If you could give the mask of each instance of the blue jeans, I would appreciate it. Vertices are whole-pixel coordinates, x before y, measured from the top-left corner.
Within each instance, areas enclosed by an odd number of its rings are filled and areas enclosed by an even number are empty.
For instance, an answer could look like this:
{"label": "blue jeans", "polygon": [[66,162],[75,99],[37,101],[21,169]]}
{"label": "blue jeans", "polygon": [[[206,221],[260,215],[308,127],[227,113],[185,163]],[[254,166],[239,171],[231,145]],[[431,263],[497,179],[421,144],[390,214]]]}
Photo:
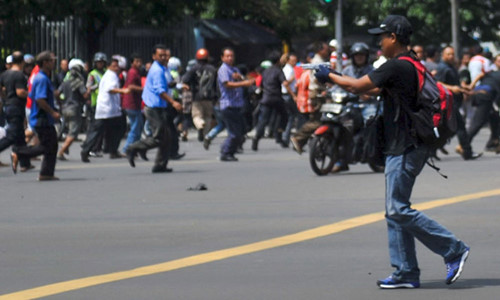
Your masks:
{"label": "blue jeans", "polygon": [[221,155],[234,155],[236,152],[238,147],[241,143],[244,137],[245,133],[245,125],[243,116],[241,112],[241,108],[233,107],[229,107],[221,111],[223,119],[227,129],[228,136],[222,145],[221,150]]}
{"label": "blue jeans", "polygon": [[213,128],[211,129],[207,135],[207,138],[212,139],[213,139],[221,132],[226,128],[226,126],[222,117],[222,113],[218,107],[214,107],[214,113],[217,123],[217,125]]}
{"label": "blue jeans", "polygon": [[143,127],[143,119],[142,114],[140,110],[131,110],[127,109],[125,111],[129,120],[130,126],[130,130],[127,137],[125,144],[123,148],[123,153],[126,153],[128,146],[137,141],[140,140]]}
{"label": "blue jeans", "polygon": [[418,266],[415,249],[415,237],[433,252],[443,257],[445,262],[449,262],[457,258],[465,251],[466,245],[445,228],[421,212],[411,208],[410,196],[417,176],[423,168],[431,150],[424,146],[419,147],[409,149],[402,155],[387,155],[386,160],[385,174],[386,180],[386,219],[388,228],[389,250],[391,265],[396,268],[392,276],[396,279],[408,281],[418,281],[420,273]]}

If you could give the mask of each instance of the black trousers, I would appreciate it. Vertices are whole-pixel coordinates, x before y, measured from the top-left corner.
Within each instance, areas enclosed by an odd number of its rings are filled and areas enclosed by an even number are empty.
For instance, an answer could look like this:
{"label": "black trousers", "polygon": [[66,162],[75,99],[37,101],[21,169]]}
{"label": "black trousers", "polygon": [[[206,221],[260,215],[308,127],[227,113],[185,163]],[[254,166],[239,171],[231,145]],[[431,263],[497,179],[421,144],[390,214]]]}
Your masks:
{"label": "black trousers", "polygon": [[260,112],[256,130],[256,139],[259,140],[264,136],[266,124],[267,125],[271,123],[271,117],[273,110],[276,114],[277,127],[272,126],[274,132],[274,136],[277,142],[282,142],[282,134],[285,130],[288,119],[288,115],[283,101],[264,104],[260,105]]}
{"label": "black trousers", "polygon": [[493,110],[493,96],[489,93],[477,93],[472,96],[473,105],[476,106],[476,110],[468,132],[469,136],[469,143],[471,143],[476,134],[477,134],[486,122],[490,121],[490,126],[491,134],[490,139],[499,139],[499,131],[500,117],[497,112]]}
{"label": "black trousers", "polygon": [[[95,107],[90,107],[90,117],[88,121],[87,135],[89,135],[92,129],[92,127],[95,121],[96,121],[95,117],[96,107],[94,106]],[[102,135],[99,135],[98,139],[94,144],[94,146],[89,150],[94,152],[98,152],[102,151],[103,147],[104,134],[100,134]]]}
{"label": "black trousers", "polygon": [[128,147],[128,151],[137,152],[147,151],[147,150],[158,147],[158,149],[155,160],[155,166],[160,167],[167,167],[169,156],[169,148],[171,140],[169,126],[170,122],[166,108],[156,108],[144,107],[144,113],[146,118],[149,122],[149,124],[152,134],[151,136],[133,143]]}
{"label": "black trousers", "polygon": [[174,156],[178,154],[179,148],[179,133],[175,125],[174,120],[177,116],[178,114],[176,110],[170,105],[166,108],[167,114],[167,125],[169,132],[169,137],[170,141],[169,146],[169,154],[170,156]]}
{"label": "black trousers", "polygon": [[123,122],[122,116],[106,119],[95,119],[91,125],[87,135],[86,139],[82,145],[82,152],[87,153],[94,150],[96,145],[101,141],[103,136],[107,141],[108,149],[109,153],[113,154],[118,152],[118,148],[122,137],[123,130],[122,120]]}
{"label": "black trousers", "polygon": [[468,157],[472,154],[471,139],[470,141],[469,135],[466,130],[466,123],[463,116],[462,115],[459,110],[462,103],[458,101],[456,101],[454,107],[454,111],[457,122],[457,132],[456,132],[459,143],[462,148],[464,152],[464,157]]}
{"label": "black trousers", "polygon": [[36,146],[29,146],[18,147],[14,146],[13,150],[18,156],[20,161],[23,159],[29,159],[43,154],[43,158],[40,173],[40,175],[47,176],[54,176],[55,167],[56,163],[56,158],[58,147],[57,134],[54,126],[36,126],[34,129],[40,141],[40,144]]}
{"label": "black trousers", "polygon": [[[26,146],[24,126],[24,121],[25,117],[24,112],[24,107],[22,110],[13,108],[12,109],[8,107],[6,109],[5,119],[7,122],[8,126],[6,130],[6,136],[0,140],[0,153],[9,147],[9,146],[24,147]],[[25,168],[30,166],[30,159],[24,158],[20,159],[20,163],[21,167]]]}

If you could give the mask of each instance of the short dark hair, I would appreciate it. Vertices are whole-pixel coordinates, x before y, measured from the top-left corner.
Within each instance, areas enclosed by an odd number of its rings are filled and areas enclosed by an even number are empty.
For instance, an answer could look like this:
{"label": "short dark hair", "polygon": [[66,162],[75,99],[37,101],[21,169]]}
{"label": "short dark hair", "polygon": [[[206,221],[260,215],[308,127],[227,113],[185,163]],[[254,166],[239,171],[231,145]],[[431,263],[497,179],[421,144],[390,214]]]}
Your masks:
{"label": "short dark hair", "polygon": [[313,48],[315,53],[317,53],[323,49],[324,49],[325,44],[327,46],[328,46],[326,42],[321,41],[317,41],[316,43],[315,41]]}
{"label": "short dark hair", "polygon": [[403,46],[407,46],[411,44],[411,42],[410,35],[400,35],[396,34],[396,38],[399,43]]}
{"label": "short dark hair", "polygon": [[51,60],[53,57],[53,52],[49,51],[50,50],[46,50],[39,53],[36,58],[36,63],[40,68],[43,66],[43,62]]}
{"label": "short dark hair", "polygon": [[156,44],[152,49],[152,54],[156,54],[157,50],[159,49],[163,50],[167,50],[167,46],[163,44]]}
{"label": "short dark hair", "polygon": [[449,44],[446,44],[443,48],[442,46],[442,51],[443,51],[448,48],[452,48],[451,49],[455,50],[453,46]]}
{"label": "short dark hair", "polygon": [[136,59],[142,59],[142,58],[139,53],[135,52],[131,54],[130,57],[130,63],[131,63]]}
{"label": "short dark hair", "polygon": [[279,51],[275,50],[268,55],[268,58],[274,66],[276,64],[280,61],[281,55],[281,53]]}
{"label": "short dark hair", "polygon": [[115,63],[119,64],[119,60],[116,58],[111,58],[108,65],[109,67],[113,62],[117,62]]}
{"label": "short dark hair", "polygon": [[225,51],[228,50],[234,53],[234,49],[230,47],[224,47],[221,51],[221,56],[223,56]]}
{"label": "short dark hair", "polygon": [[12,53],[12,57],[13,59],[12,63],[17,65],[22,63],[23,61],[24,63],[24,56],[22,52],[20,51],[16,51]]}
{"label": "short dark hair", "polygon": [[472,56],[477,55],[483,53],[483,49],[480,45],[476,45],[471,48],[471,52]]}
{"label": "short dark hair", "polygon": [[438,51],[437,47],[433,45],[428,45],[425,49],[426,56],[429,58],[431,58],[435,57],[435,56]]}

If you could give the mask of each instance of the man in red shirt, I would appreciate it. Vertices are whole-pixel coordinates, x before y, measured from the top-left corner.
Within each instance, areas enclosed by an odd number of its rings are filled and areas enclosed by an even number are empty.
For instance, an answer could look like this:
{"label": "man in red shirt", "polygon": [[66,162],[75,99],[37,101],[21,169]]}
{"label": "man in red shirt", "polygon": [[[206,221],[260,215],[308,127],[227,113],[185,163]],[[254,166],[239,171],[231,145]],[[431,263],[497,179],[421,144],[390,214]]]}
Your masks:
{"label": "man in red shirt", "polygon": [[142,60],[139,54],[132,54],[131,59],[131,66],[127,74],[124,88],[130,88],[131,93],[123,95],[122,108],[126,112],[130,125],[130,129],[124,146],[122,152],[125,153],[129,145],[139,140],[140,139],[143,127],[143,119],[141,111],[142,94],[142,90],[140,70],[142,66]]}

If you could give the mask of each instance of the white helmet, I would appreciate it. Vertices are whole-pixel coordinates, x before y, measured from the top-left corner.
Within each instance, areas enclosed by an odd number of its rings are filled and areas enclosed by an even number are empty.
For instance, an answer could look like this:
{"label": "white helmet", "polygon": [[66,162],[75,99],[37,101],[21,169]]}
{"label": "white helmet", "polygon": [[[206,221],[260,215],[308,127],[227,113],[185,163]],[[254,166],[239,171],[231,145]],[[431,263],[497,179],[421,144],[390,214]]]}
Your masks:
{"label": "white helmet", "polygon": [[126,58],[120,55],[113,55],[112,58],[113,59],[118,61],[118,64],[119,68],[124,69],[122,70],[126,69],[127,63],[127,62]]}
{"label": "white helmet", "polygon": [[329,46],[334,48],[338,48],[338,41],[336,39],[332,39],[329,43]]}
{"label": "white helmet", "polygon": [[178,70],[181,66],[181,62],[179,58],[175,57],[170,57],[169,61],[168,62],[167,66],[169,69]]}
{"label": "white helmet", "polygon": [[81,66],[79,67],[84,68],[84,62],[80,59],[76,58],[72,58],[74,59],[71,59],[68,65],[68,67],[70,70],[74,68],[74,67]]}

